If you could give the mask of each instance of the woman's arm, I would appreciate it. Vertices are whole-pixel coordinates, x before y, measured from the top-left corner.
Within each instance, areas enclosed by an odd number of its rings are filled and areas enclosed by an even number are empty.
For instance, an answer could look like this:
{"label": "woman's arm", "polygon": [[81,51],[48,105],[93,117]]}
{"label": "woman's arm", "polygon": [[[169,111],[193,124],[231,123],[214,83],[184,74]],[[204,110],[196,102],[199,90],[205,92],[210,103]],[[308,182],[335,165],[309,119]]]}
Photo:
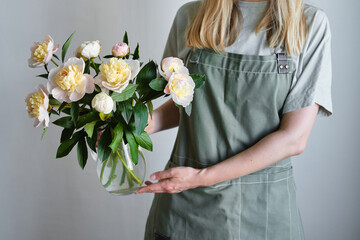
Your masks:
{"label": "woman's arm", "polygon": [[146,182],[148,186],[140,188],[136,193],[151,192],[162,192],[177,193],[189,189],[202,186],[210,186],[220,182],[240,177],[257,171],[265,168],[285,158],[302,153],[304,150],[319,109],[317,104],[288,113],[283,116],[279,130],[268,135],[251,147],[246,150],[210,167],[203,169],[196,169],[188,167],[178,167],[155,173],[151,176],[151,180],[164,180],[157,183]]}
{"label": "woman's arm", "polygon": [[148,123],[148,124],[145,130],[149,135],[157,132],[175,127],[179,125],[179,109],[175,104],[171,98],[155,110],[153,111],[152,118],[151,118],[149,114]]}

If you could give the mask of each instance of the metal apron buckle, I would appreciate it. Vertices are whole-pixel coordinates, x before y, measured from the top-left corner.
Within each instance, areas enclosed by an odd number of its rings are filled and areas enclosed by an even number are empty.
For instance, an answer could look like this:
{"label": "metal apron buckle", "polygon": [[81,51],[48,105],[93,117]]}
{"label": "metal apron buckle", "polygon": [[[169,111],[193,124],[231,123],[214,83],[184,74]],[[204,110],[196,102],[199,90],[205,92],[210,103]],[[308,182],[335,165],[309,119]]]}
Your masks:
{"label": "metal apron buckle", "polygon": [[285,74],[289,73],[289,64],[288,57],[287,53],[276,53],[278,69],[278,73],[281,74]]}

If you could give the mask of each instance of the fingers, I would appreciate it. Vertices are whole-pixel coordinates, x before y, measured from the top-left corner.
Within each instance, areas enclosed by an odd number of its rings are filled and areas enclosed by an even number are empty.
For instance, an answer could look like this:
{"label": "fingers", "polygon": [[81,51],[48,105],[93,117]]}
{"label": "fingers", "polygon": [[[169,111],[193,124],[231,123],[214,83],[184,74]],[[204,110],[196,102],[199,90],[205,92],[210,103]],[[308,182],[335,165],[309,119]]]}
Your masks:
{"label": "fingers", "polygon": [[147,182],[152,184],[142,187],[137,190],[135,194],[146,193],[176,193],[181,192],[175,187],[176,186],[169,181],[171,180],[166,180],[156,183],[152,183],[148,181]]}
{"label": "fingers", "polygon": [[153,173],[150,177],[151,180],[160,180],[169,178],[174,177],[177,171],[176,168],[172,168],[164,171],[161,171]]}

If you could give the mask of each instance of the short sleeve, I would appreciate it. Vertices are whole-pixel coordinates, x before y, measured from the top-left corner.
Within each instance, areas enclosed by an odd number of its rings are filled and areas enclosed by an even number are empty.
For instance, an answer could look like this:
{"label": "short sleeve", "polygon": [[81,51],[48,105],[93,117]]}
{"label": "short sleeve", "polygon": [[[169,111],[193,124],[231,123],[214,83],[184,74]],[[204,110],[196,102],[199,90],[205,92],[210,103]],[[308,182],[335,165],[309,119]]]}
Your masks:
{"label": "short sleeve", "polygon": [[177,57],[185,61],[185,59],[190,50],[186,45],[185,34],[186,36],[186,30],[201,3],[201,1],[193,1],[185,4],[181,6],[177,12],[172,24],[168,37],[163,54],[162,59],[169,57]]}
{"label": "short sleeve", "polygon": [[333,115],[331,93],[332,71],[331,48],[331,33],[328,19],[325,13],[321,10],[317,9],[312,15],[313,16],[307,18],[309,29],[307,38],[302,51],[299,55],[298,58],[296,70],[293,77],[293,83],[284,105],[283,113],[294,111],[317,103],[320,107],[318,114],[320,116],[328,116]]}

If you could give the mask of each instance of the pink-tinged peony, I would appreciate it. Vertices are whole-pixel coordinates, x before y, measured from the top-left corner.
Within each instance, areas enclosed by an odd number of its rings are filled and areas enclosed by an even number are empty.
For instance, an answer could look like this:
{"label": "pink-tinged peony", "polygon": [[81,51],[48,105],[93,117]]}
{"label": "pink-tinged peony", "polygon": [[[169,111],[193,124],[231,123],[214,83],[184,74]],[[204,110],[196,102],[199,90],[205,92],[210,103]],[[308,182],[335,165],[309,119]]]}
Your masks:
{"label": "pink-tinged peony", "polygon": [[110,90],[120,93],[127,87],[130,81],[136,77],[140,70],[140,62],[137,60],[131,60],[125,59],[127,60],[112,58],[108,62],[100,65],[100,74],[95,78],[95,82],[103,91]]}
{"label": "pink-tinged peony", "polygon": [[189,71],[188,70],[184,65],[183,61],[181,59],[173,57],[170,57],[163,59],[161,65],[158,66],[160,75],[166,79],[168,81],[170,78],[173,72],[180,73],[184,73],[189,75]]}
{"label": "pink-tinged peony", "polygon": [[43,42],[34,42],[31,47],[31,56],[28,60],[28,66],[32,68],[41,67],[51,61],[53,55],[58,49],[59,45],[54,46],[54,42],[51,36],[47,35],[44,40]]}
{"label": "pink-tinged peony", "polygon": [[116,57],[121,57],[121,58],[126,56],[129,52],[129,48],[127,44],[125,43],[119,43],[115,44],[112,48],[112,55]]}
{"label": "pink-tinged peony", "polygon": [[25,101],[27,106],[26,105],[26,109],[30,117],[35,119],[34,127],[38,127],[42,122],[44,127],[48,127],[49,121],[49,116],[48,112],[49,104],[48,92],[45,86],[43,85],[39,85],[36,90],[28,95]]}
{"label": "pink-tinged peony", "polygon": [[85,66],[84,60],[81,58],[72,57],[74,58],[67,59],[69,60],[58,67],[51,70],[49,74],[48,91],[52,94],[54,98],[60,101],[64,101],[68,103],[77,101],[81,99],[87,93],[92,93],[94,90],[94,81],[93,77],[88,74],[84,74],[84,70]]}
{"label": "pink-tinged peony", "polygon": [[188,74],[184,73],[180,73],[174,72],[171,76],[169,80],[168,85],[165,89],[165,91],[169,92],[174,102],[184,107],[188,106],[191,103],[193,99],[195,84],[193,80]]}
{"label": "pink-tinged peony", "polygon": [[101,51],[101,45],[98,39],[95,41],[86,41],[81,44],[76,50],[76,57],[80,58],[82,57],[86,59],[89,59],[98,57]]}

